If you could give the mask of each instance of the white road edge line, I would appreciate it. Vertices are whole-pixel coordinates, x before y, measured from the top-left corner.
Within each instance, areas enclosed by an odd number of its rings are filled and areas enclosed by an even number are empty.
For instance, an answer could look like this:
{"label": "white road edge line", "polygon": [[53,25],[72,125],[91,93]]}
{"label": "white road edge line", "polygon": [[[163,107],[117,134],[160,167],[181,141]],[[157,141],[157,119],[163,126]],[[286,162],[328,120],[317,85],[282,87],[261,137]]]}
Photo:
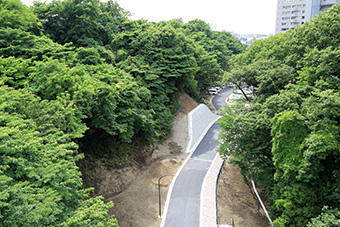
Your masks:
{"label": "white road edge line", "polygon": [[160,227],[164,227],[167,213],[171,196],[173,188],[179,174],[182,170],[191,157],[193,153],[192,151],[194,151],[197,147],[208,131],[211,127],[220,117],[218,117],[209,124],[204,131],[197,141],[191,149],[190,148],[192,141],[192,113],[196,111],[200,106],[205,104],[201,104],[198,106],[193,110],[189,112],[188,117],[188,124],[189,134],[188,132],[189,139],[185,153],[191,152],[190,153],[190,154],[183,163],[177,172],[170,185],[169,188],[165,205],[163,210],[163,214],[161,218],[162,219]]}

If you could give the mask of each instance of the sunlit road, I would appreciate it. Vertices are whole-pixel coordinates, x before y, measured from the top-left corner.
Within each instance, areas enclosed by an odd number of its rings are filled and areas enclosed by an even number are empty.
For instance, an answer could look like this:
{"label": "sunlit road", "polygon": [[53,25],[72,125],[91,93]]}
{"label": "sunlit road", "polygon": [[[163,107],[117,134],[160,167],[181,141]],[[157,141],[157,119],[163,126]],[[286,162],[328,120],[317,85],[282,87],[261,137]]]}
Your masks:
{"label": "sunlit road", "polygon": [[[165,221],[165,227],[198,227],[200,218],[200,196],[203,180],[216,154],[215,148],[218,146],[218,142],[213,142],[218,139],[218,132],[216,131],[219,127],[218,125],[214,124],[210,129],[191,156],[188,161],[179,174],[173,188]],[[223,89],[218,95],[216,95],[212,101],[216,109],[220,109],[224,103],[227,96],[229,96],[232,92],[232,88]]]}

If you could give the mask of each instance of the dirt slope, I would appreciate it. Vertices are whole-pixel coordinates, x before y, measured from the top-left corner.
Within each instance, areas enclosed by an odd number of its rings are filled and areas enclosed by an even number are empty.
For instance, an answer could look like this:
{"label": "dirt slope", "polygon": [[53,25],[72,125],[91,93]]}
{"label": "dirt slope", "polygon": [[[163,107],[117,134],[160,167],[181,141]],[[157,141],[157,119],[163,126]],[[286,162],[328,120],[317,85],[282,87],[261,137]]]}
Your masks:
{"label": "dirt slope", "polygon": [[[153,227],[160,226],[161,221],[158,217],[159,209],[158,204],[158,180],[160,176],[167,174],[176,174],[177,170],[181,165],[186,156],[182,155],[180,156],[170,157],[153,162],[145,171],[140,174],[127,190],[116,196],[108,199],[108,201],[114,201],[115,207],[110,212],[109,214],[114,214],[118,220],[120,227]],[[161,195],[162,211],[163,211],[169,184],[173,178],[171,176],[162,178],[161,183]]]}
{"label": "dirt slope", "polygon": [[[234,218],[235,226],[240,227],[268,227],[268,221],[263,210],[257,200],[253,196],[250,189],[244,182],[238,166],[235,166],[225,162],[221,170],[218,182],[217,197],[217,201],[218,215],[221,220],[221,224],[228,224],[230,218]],[[228,179],[223,180],[226,176]]]}

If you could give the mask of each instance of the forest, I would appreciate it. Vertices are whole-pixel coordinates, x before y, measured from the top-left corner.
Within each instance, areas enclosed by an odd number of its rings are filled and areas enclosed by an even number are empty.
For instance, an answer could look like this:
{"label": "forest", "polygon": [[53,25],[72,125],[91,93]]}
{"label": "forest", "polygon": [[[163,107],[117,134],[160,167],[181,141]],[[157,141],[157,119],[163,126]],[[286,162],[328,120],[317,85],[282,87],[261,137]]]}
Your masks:
{"label": "forest", "polygon": [[203,101],[209,87],[221,82],[222,77],[231,70],[230,59],[235,55],[244,52],[247,48],[228,32],[212,31],[207,23],[198,19],[185,23],[180,19],[155,23],[144,20],[129,20],[130,13],[122,8],[114,1],[101,2],[97,0],[55,0],[49,3],[35,2],[32,7],[27,7],[19,0],[0,0],[0,222],[2,226],[119,226],[114,216],[108,216],[108,210],[113,207],[112,202],[104,203],[102,197],[89,197],[90,192],[94,189],[84,187],[79,169],[75,163],[89,153],[97,157],[106,157],[116,160],[118,164],[122,164],[141,146],[151,145],[165,138],[172,126],[172,122],[177,112],[179,91],[184,91],[198,101]]}
{"label": "forest", "polygon": [[321,13],[301,27],[276,35],[264,40],[256,41],[250,49],[232,59],[229,66],[231,70],[224,78],[226,82],[231,82],[242,88],[253,88],[253,95],[248,97],[250,105],[245,106],[242,100],[231,107],[226,108],[220,121],[221,129],[219,137],[222,141],[219,150],[221,156],[233,155],[232,163],[240,165],[246,183],[252,176],[259,187],[265,190],[271,218],[275,227],[327,227],[340,227],[340,101],[340,4],[336,4],[329,10]]}

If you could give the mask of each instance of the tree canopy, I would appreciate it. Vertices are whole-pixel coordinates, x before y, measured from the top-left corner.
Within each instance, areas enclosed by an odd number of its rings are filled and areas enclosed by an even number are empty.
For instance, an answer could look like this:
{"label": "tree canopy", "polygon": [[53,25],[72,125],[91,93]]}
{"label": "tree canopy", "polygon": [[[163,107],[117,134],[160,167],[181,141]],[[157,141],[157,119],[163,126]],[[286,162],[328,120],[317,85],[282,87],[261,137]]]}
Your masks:
{"label": "tree canopy", "polygon": [[[97,157],[109,157],[122,164],[139,149],[140,144],[153,145],[155,141],[164,139],[171,129],[173,119],[177,112],[178,104],[177,100],[180,91],[185,91],[198,100],[205,96],[208,88],[221,80],[222,75],[228,70],[228,59],[234,54],[244,51],[245,47],[229,33],[212,31],[205,22],[197,20],[185,24],[180,20],[165,21],[157,23],[142,20],[134,21],[128,18],[129,14],[114,1],[102,2],[95,0],[72,0],[45,2],[35,2],[33,7],[28,7],[18,0],[1,0],[0,5],[0,189],[0,222],[7,226],[119,226],[114,216],[108,216],[108,209],[114,207],[112,203],[104,203],[102,197],[89,198],[89,192],[94,189],[85,189],[76,162],[89,153]],[[204,42],[195,38],[199,26],[204,26]]]}
{"label": "tree canopy", "polygon": [[335,4],[330,10],[323,12],[302,26],[283,34],[279,34],[264,40],[258,41],[247,51],[235,57],[232,61],[232,71],[226,75],[225,80],[236,83],[241,87],[253,87],[253,97],[250,102],[250,107],[245,107],[242,103],[226,109],[219,123],[222,127],[220,134],[222,140],[219,152],[223,155],[234,155],[232,162],[239,165],[246,179],[250,170],[259,187],[264,188],[267,194],[274,226],[337,226],[339,218],[340,190],[339,178],[340,164],[340,148],[339,131],[340,124],[339,111],[340,102],[339,89],[339,65],[338,57],[340,26],[340,4]]}

